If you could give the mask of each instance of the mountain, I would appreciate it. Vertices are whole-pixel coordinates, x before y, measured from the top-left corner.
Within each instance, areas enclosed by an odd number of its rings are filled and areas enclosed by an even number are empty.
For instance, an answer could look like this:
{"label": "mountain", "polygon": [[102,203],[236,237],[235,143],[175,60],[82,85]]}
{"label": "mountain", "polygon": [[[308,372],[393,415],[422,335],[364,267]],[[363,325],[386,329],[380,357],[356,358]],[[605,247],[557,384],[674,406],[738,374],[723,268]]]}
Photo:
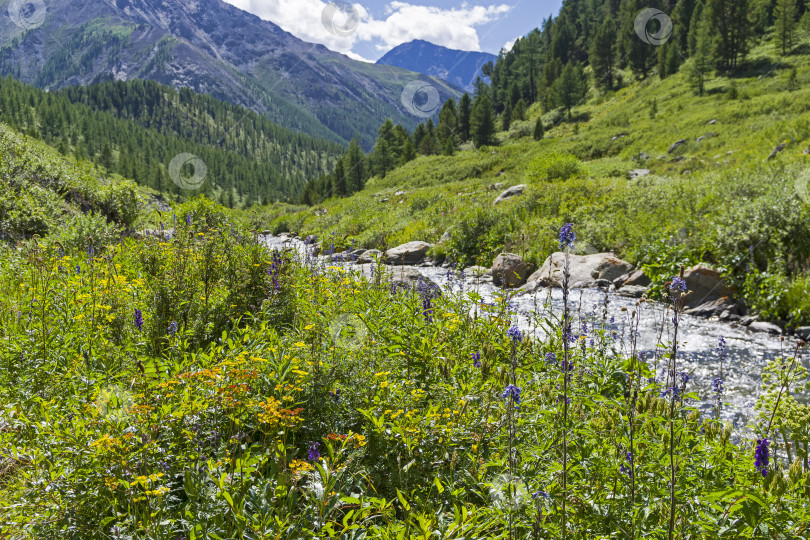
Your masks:
{"label": "mountain", "polygon": [[377,61],[378,65],[395,66],[442,79],[457,87],[469,92],[474,91],[474,82],[478,76],[482,76],[481,69],[487,62],[493,62],[497,61],[497,56],[489,53],[463,51],[446,48],[421,40],[415,40],[410,42],[397,46]]}
{"label": "mountain", "polygon": [[[22,4],[34,7],[20,17],[2,17],[0,24],[0,72],[46,89],[114,80],[148,79],[178,88],[184,87],[263,113],[277,123],[319,137],[346,143],[357,133],[364,148],[371,148],[378,126],[388,118],[413,128],[422,118],[411,113],[406,100],[410,83],[432,86],[441,102],[459,93],[443,81],[398,68],[355,61],[322,46],[304,42],[271,23],[218,0],[53,0],[46,5]],[[0,11],[5,13],[20,2],[0,0]]]}

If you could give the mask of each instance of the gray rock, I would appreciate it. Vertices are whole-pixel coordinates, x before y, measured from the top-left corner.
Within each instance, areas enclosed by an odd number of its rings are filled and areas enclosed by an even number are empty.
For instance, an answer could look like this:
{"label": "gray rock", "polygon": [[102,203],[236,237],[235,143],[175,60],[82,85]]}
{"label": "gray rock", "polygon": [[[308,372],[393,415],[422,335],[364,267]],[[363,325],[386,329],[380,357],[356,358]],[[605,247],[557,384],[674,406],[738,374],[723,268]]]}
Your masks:
{"label": "gray rock", "polygon": [[404,191],[397,191],[396,193],[395,191],[395,196],[401,196],[406,194],[406,192]]}
{"label": "gray rock", "polygon": [[624,274],[621,276],[612,281],[615,289],[620,289],[629,278],[631,276],[628,274]]}
{"label": "gray rock", "polygon": [[388,282],[395,286],[400,286],[408,288],[414,288],[421,282],[425,282],[435,285],[433,281],[425,277],[416,268],[404,267],[392,268],[378,265],[366,264],[362,264],[354,267],[354,269],[359,275],[368,279],[378,279],[381,275],[383,280]]}
{"label": "gray rock", "polygon": [[715,133],[711,132],[707,133],[705,135],[698,138],[697,141],[699,143],[708,138],[713,138],[719,136]]}
{"label": "gray rock", "polygon": [[633,298],[641,298],[647,291],[647,287],[632,285],[627,285],[618,290],[617,295]]}
{"label": "gray rock", "polygon": [[675,152],[682,145],[687,143],[686,139],[681,139],[672,144],[668,151],[669,155]]}
{"label": "gray rock", "polygon": [[738,322],[738,325],[746,327],[753,323],[757,321],[758,316],[742,316]]}
{"label": "gray rock", "polygon": [[421,264],[424,260],[428,251],[433,247],[433,245],[422,241],[409,242],[388,250],[385,254],[385,263],[392,265],[416,265]]}
{"label": "gray rock", "polygon": [[[595,287],[598,280],[604,279],[610,281],[632,270],[632,265],[615,257],[612,253],[598,253],[590,255],[570,255],[570,282],[572,288],[587,287]],[[547,258],[542,267],[529,278],[529,282],[539,281],[541,286],[562,287],[563,273],[565,261],[565,253],[558,252]]]}
{"label": "gray rock", "polygon": [[801,327],[797,328],[795,332],[797,337],[801,339],[806,341],[810,340],[810,326],[804,326],[806,327]]}
{"label": "gray rock", "polygon": [[728,312],[730,316],[731,313],[738,315],[736,303],[728,298],[718,298],[685,310],[685,313],[696,316],[707,317],[719,316],[723,313]]}
{"label": "gray rock", "polygon": [[527,186],[522,184],[511,187],[500,194],[494,202],[494,204],[498,204],[509,198],[516,196],[522,195],[526,187]]}
{"label": "gray rock", "polygon": [[684,274],[684,279],[689,291],[684,300],[684,306],[688,309],[696,308],[710,302],[724,298],[729,298],[733,295],[733,291],[725,285],[720,272],[703,264],[701,264],[687,270]]}
{"label": "gray rock", "polygon": [[649,175],[651,171],[648,169],[633,169],[628,172],[628,176],[630,180],[635,179],[643,177]]}
{"label": "gray rock", "polygon": [[357,262],[361,264],[366,264],[371,263],[376,261],[374,260],[381,260],[384,254],[379,250],[374,249],[370,250],[367,250],[357,257]]}
{"label": "gray rock", "polygon": [[642,151],[639,155],[639,159],[645,161],[650,159],[650,156],[647,154],[643,152]]}
{"label": "gray rock", "polygon": [[672,159],[671,162],[674,163],[679,163],[684,161],[687,159],[683,156],[679,156],[677,157]]}
{"label": "gray rock", "polygon": [[712,125],[714,125],[718,122],[716,121],[718,120],[714,119],[712,120],[707,124]]}
{"label": "gray rock", "polygon": [[623,286],[635,286],[648,287],[652,282],[650,278],[645,274],[643,270],[639,269],[631,273],[623,284]]}
{"label": "gray rock", "polygon": [[157,238],[164,241],[170,241],[174,238],[175,234],[175,228],[170,228],[162,230],[154,229],[145,229],[136,233],[136,238],[145,238],[150,237]]}
{"label": "gray rock", "polygon": [[444,244],[452,240],[452,227],[449,227],[444,233],[440,239],[439,244]]}
{"label": "gray rock", "polygon": [[782,329],[778,326],[772,323],[767,322],[763,321],[758,321],[751,323],[748,327],[748,329],[754,332],[763,333],[778,334],[782,334]]}
{"label": "gray rock", "polygon": [[526,283],[528,272],[528,265],[520,256],[510,253],[502,253],[498,255],[493,263],[492,269],[493,283],[497,286],[501,286],[509,288],[519,287]]}
{"label": "gray rock", "polygon": [[774,159],[780,153],[785,149],[786,145],[786,143],[782,143],[778,145],[777,145],[767,159],[770,160]]}

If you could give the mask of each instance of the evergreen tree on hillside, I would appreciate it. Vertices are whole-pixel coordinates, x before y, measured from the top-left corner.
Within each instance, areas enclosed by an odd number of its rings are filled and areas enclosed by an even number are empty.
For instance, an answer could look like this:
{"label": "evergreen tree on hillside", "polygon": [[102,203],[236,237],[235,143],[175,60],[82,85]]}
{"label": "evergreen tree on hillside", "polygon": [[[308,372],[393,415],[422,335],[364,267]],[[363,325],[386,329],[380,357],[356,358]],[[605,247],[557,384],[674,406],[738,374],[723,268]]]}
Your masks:
{"label": "evergreen tree on hillside", "polygon": [[466,142],[470,139],[471,114],[472,106],[472,101],[469,94],[465,93],[460,100],[458,110],[458,135],[461,143]]}
{"label": "evergreen tree on hillside", "polygon": [[656,47],[640,39],[636,32],[635,25],[636,19],[640,11],[647,7],[653,7],[643,0],[622,0],[619,15],[621,26],[621,49],[628,65],[635,74],[642,78],[646,78],[653,65],[656,53]]}
{"label": "evergreen tree on hillside", "polygon": [[555,102],[556,106],[561,107],[567,112],[568,119],[571,120],[571,111],[573,107],[581,103],[585,98],[587,91],[587,86],[582,68],[569,63],[564,68],[561,76],[555,83],[554,90]]}
{"label": "evergreen tree on hillside", "polygon": [[482,93],[476,99],[473,106],[471,116],[471,136],[476,148],[488,145],[494,145],[496,141],[494,137],[495,133],[495,121],[493,107],[489,97],[487,93]]}
{"label": "evergreen tree on hillside", "polygon": [[714,52],[716,63],[718,70],[724,73],[731,73],[737,70],[747,54],[751,31],[748,16],[749,0],[708,0],[707,8],[709,12],[712,26],[711,30],[715,37]]}
{"label": "evergreen tree on hillside", "polygon": [[775,39],[781,49],[783,55],[793,48],[795,37],[796,20],[798,15],[798,8],[796,0],[777,0],[774,11],[775,33]]}
{"label": "evergreen tree on hillside", "polygon": [[533,134],[534,140],[538,141],[542,139],[544,135],[544,128],[543,123],[541,118],[538,118],[536,122],[534,132]]}
{"label": "evergreen tree on hillside", "polygon": [[704,17],[697,21],[693,29],[695,36],[695,49],[689,74],[691,85],[701,97],[705,89],[705,84],[712,70],[711,43],[710,27],[711,23],[706,12]]}
{"label": "evergreen tree on hillside", "polygon": [[332,195],[339,197],[345,197],[348,192],[345,171],[343,162],[342,160],[337,163],[334,173],[334,176],[332,184]]}
{"label": "evergreen tree on hillside", "polygon": [[590,61],[594,74],[596,85],[600,88],[607,90],[612,90],[614,86],[614,71],[615,55],[616,31],[614,22],[610,19],[606,19],[599,28],[592,43],[590,53]]}
{"label": "evergreen tree on hillside", "polygon": [[346,155],[344,159],[346,161],[345,170],[347,189],[349,193],[353,193],[362,190],[364,186],[365,180],[364,155],[360,147],[358,136],[355,136],[351,141]]}

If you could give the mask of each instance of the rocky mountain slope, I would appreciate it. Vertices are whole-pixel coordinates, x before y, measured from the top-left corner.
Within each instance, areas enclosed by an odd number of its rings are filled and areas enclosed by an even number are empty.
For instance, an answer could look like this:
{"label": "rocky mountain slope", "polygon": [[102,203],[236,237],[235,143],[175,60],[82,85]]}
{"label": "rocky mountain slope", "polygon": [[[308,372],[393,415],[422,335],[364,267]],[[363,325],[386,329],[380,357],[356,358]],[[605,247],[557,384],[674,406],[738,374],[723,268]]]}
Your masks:
{"label": "rocky mountain slope", "polygon": [[53,0],[47,4],[29,3],[16,10],[18,2],[0,2],[2,12],[12,11],[18,15],[0,20],[0,72],[46,89],[111,80],[149,79],[176,87],[184,87],[262,112],[277,123],[321,137],[346,142],[357,133],[366,149],[371,145],[378,126],[388,117],[407,125],[415,125],[423,119],[410,113],[402,97],[409,84],[419,79],[434,87],[442,101],[459,93],[444,82],[391,66],[379,66],[356,61],[320,46],[301,41],[278,26],[218,0],[164,0]]}

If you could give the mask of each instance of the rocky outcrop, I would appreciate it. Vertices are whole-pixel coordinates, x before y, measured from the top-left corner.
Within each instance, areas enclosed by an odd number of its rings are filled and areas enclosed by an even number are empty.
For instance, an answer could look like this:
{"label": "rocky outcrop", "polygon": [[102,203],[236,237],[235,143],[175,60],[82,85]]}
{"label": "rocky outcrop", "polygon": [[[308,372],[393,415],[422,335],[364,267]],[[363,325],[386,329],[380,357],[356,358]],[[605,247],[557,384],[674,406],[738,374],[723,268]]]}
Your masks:
{"label": "rocky outcrop", "polygon": [[748,325],[748,329],[753,332],[775,334],[777,335],[782,334],[782,329],[778,326],[772,323],[761,321],[757,321]]}
{"label": "rocky outcrop", "polygon": [[646,176],[650,174],[650,169],[633,169],[628,172],[628,178],[632,180]]}
{"label": "rocky outcrop", "polygon": [[526,283],[529,268],[527,263],[518,255],[510,253],[502,253],[496,257],[491,270],[494,285],[510,288],[519,287]]}
{"label": "rocky outcrop", "polygon": [[412,241],[390,249],[385,252],[385,263],[396,266],[401,265],[418,265],[424,262],[427,252],[433,247],[432,244],[420,241]]}
{"label": "rocky outcrop", "polygon": [[669,155],[673,153],[679,148],[683,145],[687,143],[687,139],[681,139],[672,144],[668,151]]}
{"label": "rocky outcrop", "polygon": [[511,187],[503,192],[498,196],[494,202],[494,204],[498,204],[506,200],[506,199],[521,195],[522,195],[526,187],[527,186],[522,184]]}
{"label": "rocky outcrop", "polygon": [[767,159],[771,160],[777,157],[777,155],[783,151],[784,151],[785,147],[786,147],[786,143],[779,143],[781,144],[777,145]]}
{"label": "rocky outcrop", "polygon": [[[631,264],[615,257],[612,253],[599,253],[585,256],[575,255],[570,255],[570,274],[569,283],[572,288],[598,287],[600,280],[612,281],[623,274],[627,274],[633,269]],[[561,287],[562,283],[565,260],[565,253],[558,252],[547,258],[540,270],[531,275],[528,281],[535,288],[543,286]]]}

